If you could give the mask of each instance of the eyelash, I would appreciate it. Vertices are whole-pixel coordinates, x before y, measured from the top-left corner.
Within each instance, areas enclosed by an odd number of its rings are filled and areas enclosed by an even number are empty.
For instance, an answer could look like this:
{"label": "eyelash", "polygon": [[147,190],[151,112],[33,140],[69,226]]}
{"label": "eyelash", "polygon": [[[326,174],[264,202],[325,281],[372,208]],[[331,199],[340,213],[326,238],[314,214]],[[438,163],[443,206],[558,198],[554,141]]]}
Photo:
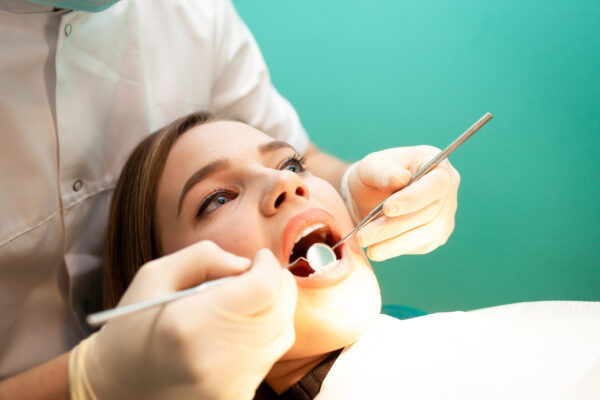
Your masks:
{"label": "eyelash", "polygon": [[305,162],[305,156],[301,156],[300,154],[296,153],[293,156],[287,159],[283,162],[280,164],[279,168],[280,170],[284,168],[288,165],[293,162],[297,163],[299,165],[300,169],[297,173],[301,173],[305,171],[306,171]]}
{"label": "eyelash", "polygon": [[205,213],[206,209],[210,206],[211,202],[221,195],[231,196],[230,200],[234,200],[233,199],[238,196],[223,188],[217,188],[207,195],[204,200],[201,204],[198,210],[196,217],[199,218]]}
{"label": "eyelash", "polygon": [[[216,198],[222,195],[229,196],[231,201],[237,197],[237,195],[224,188],[217,188],[207,195],[204,200],[201,204],[196,215],[196,218],[201,218],[206,212],[206,210]],[[296,152],[293,156],[283,161],[278,167],[279,170],[282,170],[293,163],[297,164],[299,167],[299,171],[291,171],[299,174],[307,170],[304,164],[305,157],[297,153]]]}

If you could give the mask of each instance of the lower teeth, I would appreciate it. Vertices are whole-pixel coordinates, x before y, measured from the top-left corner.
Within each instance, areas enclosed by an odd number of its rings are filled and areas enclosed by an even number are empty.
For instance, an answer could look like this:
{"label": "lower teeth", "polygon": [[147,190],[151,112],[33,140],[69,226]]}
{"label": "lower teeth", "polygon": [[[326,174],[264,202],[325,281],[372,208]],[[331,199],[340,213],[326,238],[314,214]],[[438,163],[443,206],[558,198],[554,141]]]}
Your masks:
{"label": "lower teeth", "polygon": [[318,275],[319,275],[332,269],[339,264],[339,260],[336,260],[320,268],[309,275],[309,276]]}

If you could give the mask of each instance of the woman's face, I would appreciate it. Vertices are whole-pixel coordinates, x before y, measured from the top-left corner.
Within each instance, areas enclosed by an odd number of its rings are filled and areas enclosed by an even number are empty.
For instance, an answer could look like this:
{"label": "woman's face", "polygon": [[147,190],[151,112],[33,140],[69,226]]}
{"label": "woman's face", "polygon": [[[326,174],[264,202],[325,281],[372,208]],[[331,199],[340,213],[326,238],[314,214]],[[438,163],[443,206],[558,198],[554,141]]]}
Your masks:
{"label": "woman's face", "polygon": [[[156,215],[161,252],[167,254],[201,240],[211,240],[227,251],[251,259],[260,248],[269,248],[283,265],[302,255],[313,242],[324,241],[333,244],[351,230],[353,225],[343,202],[336,190],[328,183],[305,170],[294,149],[283,142],[277,141],[250,126],[238,122],[220,121],[194,127],[177,139],[169,154],[159,184]],[[283,359],[294,359],[320,355],[352,343],[371,325],[380,308],[379,286],[363,251],[351,238],[341,246],[336,264],[324,272],[308,275],[311,270],[302,265],[292,269],[298,288],[298,299],[295,317],[296,343]]]}

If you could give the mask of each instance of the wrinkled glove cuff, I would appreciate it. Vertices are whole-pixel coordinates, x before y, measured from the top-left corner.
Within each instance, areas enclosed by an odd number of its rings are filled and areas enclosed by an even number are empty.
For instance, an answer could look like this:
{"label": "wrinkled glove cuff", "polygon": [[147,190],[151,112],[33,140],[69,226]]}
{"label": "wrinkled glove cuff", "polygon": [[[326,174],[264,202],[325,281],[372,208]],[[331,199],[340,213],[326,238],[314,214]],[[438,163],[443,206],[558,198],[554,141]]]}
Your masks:
{"label": "wrinkled glove cuff", "polygon": [[95,333],[79,343],[70,353],[69,360],[69,365],[68,372],[69,378],[70,396],[71,400],[96,400],[98,399],[91,387],[85,364],[86,356],[89,352],[95,338]]}
{"label": "wrinkled glove cuff", "polygon": [[341,196],[344,201],[352,219],[354,224],[358,223],[361,219],[360,213],[357,205],[350,193],[348,181],[349,180],[349,176],[352,172],[357,166],[358,162],[355,162],[348,167],[345,172],[342,178],[340,186],[340,192]]}

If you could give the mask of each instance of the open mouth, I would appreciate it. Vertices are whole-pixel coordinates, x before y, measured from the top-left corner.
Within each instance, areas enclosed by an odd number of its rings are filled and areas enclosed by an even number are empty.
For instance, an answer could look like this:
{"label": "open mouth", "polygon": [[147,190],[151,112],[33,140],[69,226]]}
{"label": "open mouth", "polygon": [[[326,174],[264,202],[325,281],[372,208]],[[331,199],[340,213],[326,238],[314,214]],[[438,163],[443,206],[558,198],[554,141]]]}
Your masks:
{"label": "open mouth", "polygon": [[[302,259],[298,260],[300,257],[305,258],[308,250],[314,243],[324,243],[331,247],[335,245],[339,239],[333,234],[328,226],[324,223],[320,222],[312,225],[302,230],[296,237],[294,245],[288,262],[291,263],[297,260],[299,261],[288,269],[293,275],[301,277],[306,277],[317,271],[312,268],[308,262]],[[341,245],[334,250],[337,260],[341,260]]]}

